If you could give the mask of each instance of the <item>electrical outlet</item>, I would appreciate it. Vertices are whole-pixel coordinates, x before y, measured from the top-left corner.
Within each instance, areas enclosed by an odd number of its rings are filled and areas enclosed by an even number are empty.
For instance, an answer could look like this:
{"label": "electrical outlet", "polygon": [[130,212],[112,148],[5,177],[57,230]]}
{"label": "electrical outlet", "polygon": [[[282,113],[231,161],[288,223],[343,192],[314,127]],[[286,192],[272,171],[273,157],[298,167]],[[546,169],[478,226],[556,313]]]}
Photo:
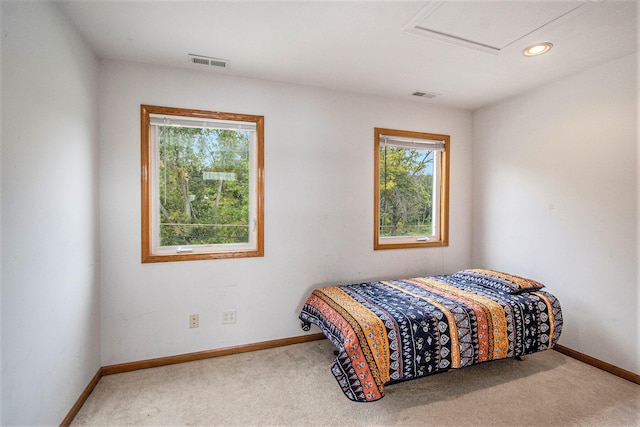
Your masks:
{"label": "electrical outlet", "polygon": [[199,326],[199,315],[197,314],[191,314],[189,317],[189,327],[192,328],[198,328]]}
{"label": "electrical outlet", "polygon": [[226,311],[222,313],[222,324],[232,324],[236,323],[236,310],[231,310],[233,311]]}

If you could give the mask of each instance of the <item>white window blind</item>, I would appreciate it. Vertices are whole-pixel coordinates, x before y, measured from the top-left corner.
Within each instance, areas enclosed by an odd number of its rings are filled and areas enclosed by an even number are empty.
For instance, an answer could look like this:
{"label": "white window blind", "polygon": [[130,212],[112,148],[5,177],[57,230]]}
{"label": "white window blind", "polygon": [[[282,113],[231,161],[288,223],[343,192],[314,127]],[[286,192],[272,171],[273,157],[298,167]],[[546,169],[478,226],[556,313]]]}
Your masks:
{"label": "white window blind", "polygon": [[200,128],[219,129],[243,131],[256,131],[256,123],[224,120],[220,120],[204,118],[188,117],[150,114],[150,124],[158,126],[168,126],[187,127]]}
{"label": "white window blind", "polygon": [[445,150],[445,142],[441,140],[435,140],[411,138],[386,135],[380,135],[380,142],[382,146],[410,149],[425,150],[436,151],[440,152]]}

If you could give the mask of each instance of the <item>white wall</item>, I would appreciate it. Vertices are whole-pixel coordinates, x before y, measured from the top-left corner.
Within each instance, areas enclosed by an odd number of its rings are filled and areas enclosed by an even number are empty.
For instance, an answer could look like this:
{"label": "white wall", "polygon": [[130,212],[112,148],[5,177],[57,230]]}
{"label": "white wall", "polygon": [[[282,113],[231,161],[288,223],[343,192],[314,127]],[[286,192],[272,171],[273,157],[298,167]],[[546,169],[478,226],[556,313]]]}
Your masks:
{"label": "white wall", "polygon": [[97,131],[97,60],[51,3],[2,2],[2,180],[2,425],[44,425],[59,424],[100,367],[98,268]]}
{"label": "white wall", "polygon": [[638,327],[637,226],[636,200],[638,196],[636,126],[638,115],[636,99],[636,56],[632,55],[594,68],[508,100],[477,110],[474,115],[473,180],[473,265],[508,271],[541,280],[558,297],[563,307],[565,323],[560,344],[636,373],[640,373]]}
{"label": "white wall", "polygon": [[[2,271],[3,271],[2,264],[2,244],[0,243],[0,343],[2,343],[2,326],[3,322],[2,307],[2,281],[3,276]],[[3,378],[3,373],[2,375],[4,365],[2,362],[2,350],[0,347],[0,424],[2,424],[3,416],[2,406],[3,398],[2,388]],[[2,102],[0,102],[0,189],[2,189],[2,137],[3,139],[2,130],[2,121],[3,117],[2,112]],[[0,42],[0,100],[3,100],[2,93],[2,42]],[[0,242],[3,241],[2,234],[2,197],[0,193]],[[3,29],[3,9],[0,4],[0,34],[4,34]]]}
{"label": "white wall", "polygon": [[[336,283],[349,283],[366,279],[421,275],[455,271],[469,265],[471,250],[470,189],[470,152],[472,121],[470,112],[430,107],[419,102],[399,102],[307,87],[230,77],[214,72],[173,69],[106,61],[100,66],[100,115],[101,297],[102,365],[113,364],[302,335],[296,315],[313,287]],[[146,264],[140,263],[140,107],[140,103],[155,105],[265,115],[265,258]],[[373,136],[375,126],[451,134],[451,231],[449,248],[373,251]],[[221,311],[237,308],[237,325],[220,325]],[[188,329],[188,314],[200,314],[200,329]]]}
{"label": "white wall", "polygon": [[[636,295],[637,299],[636,308],[636,323],[640,326],[640,52],[636,52],[637,93],[636,97],[637,103],[637,112],[638,116],[636,121],[637,126],[636,147],[636,172],[637,178],[636,195],[637,199],[636,216],[637,231],[636,236],[636,255],[637,259],[636,266]],[[640,345],[640,327],[638,327],[636,332],[637,342]],[[638,33],[638,46],[640,46],[640,30]],[[638,351],[637,358],[640,358],[640,351]],[[640,14],[637,19],[640,21]]]}

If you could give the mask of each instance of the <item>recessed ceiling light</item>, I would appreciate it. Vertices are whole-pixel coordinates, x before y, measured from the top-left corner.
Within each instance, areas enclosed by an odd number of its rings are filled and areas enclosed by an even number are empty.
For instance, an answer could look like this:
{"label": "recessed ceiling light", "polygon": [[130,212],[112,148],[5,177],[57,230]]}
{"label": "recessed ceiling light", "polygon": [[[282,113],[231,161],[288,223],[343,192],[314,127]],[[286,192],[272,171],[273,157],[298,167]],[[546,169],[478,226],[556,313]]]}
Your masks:
{"label": "recessed ceiling light", "polygon": [[526,48],[522,53],[526,56],[534,56],[539,55],[545,53],[550,50],[553,46],[553,44],[548,42],[543,42],[545,43],[537,43],[533,45]]}

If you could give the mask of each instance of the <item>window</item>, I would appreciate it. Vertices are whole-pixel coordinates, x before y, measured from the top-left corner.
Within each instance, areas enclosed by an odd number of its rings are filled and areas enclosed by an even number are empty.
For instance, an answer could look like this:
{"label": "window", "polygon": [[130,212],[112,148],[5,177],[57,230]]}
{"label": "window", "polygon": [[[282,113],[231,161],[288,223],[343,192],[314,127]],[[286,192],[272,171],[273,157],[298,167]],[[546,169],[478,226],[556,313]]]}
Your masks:
{"label": "window", "polygon": [[155,262],[263,256],[263,170],[263,135],[264,117],[247,115],[141,105],[141,174],[142,196],[142,263]]}
{"label": "window", "polygon": [[375,166],[374,249],[385,249],[442,246],[448,246],[448,200],[449,136],[416,132],[375,128]]}

